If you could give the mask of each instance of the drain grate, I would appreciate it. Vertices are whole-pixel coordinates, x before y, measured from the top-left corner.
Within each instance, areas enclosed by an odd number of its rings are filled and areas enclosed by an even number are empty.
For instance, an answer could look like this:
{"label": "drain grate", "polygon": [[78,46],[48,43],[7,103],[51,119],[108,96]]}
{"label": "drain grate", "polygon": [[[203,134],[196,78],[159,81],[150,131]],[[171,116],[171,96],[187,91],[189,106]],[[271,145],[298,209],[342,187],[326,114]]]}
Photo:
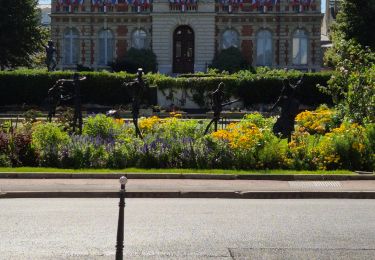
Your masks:
{"label": "drain grate", "polygon": [[326,191],[339,190],[343,187],[342,186],[341,182],[337,181],[289,181],[288,183],[290,188],[294,190],[304,190],[302,191],[309,190],[315,190]]}
{"label": "drain grate", "polygon": [[346,249],[344,248],[334,249],[316,248],[318,249],[304,248],[239,248],[233,249],[229,248],[229,252],[232,259],[237,260],[246,260],[250,259],[265,260],[275,260],[286,259],[290,260],[313,259],[322,259],[326,260],[338,259],[342,260],[363,259],[374,259],[373,257],[375,253],[375,249]]}

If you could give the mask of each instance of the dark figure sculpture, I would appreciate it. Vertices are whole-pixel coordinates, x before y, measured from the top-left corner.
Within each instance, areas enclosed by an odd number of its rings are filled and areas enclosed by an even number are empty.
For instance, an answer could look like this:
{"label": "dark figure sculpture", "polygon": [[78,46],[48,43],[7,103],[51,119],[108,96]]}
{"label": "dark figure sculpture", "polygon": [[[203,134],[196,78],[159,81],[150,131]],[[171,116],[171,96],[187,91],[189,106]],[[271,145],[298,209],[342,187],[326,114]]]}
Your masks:
{"label": "dark figure sculpture", "polygon": [[139,68],[137,72],[137,77],[133,82],[125,83],[124,85],[128,87],[130,87],[132,94],[132,116],[134,127],[135,125],[136,137],[138,137],[143,138],[142,134],[139,128],[138,123],[139,111],[144,92],[148,83],[143,80],[143,72],[142,68]]}
{"label": "dark figure sculpture", "polygon": [[73,99],[74,101],[74,115],[72,125],[74,133],[78,125],[79,133],[82,133],[82,129],[83,121],[82,117],[81,100],[80,85],[80,81],[86,80],[86,77],[82,77],[80,78],[78,73],[73,74],[73,79],[61,79],[57,80],[53,87],[49,89],[48,93],[49,109],[48,118],[47,116],[48,121],[51,121],[53,116],[55,116],[56,111],[56,107],[60,104],[61,101],[65,101]]}
{"label": "dark figure sculpture", "polygon": [[56,58],[56,49],[54,46],[54,44],[52,40],[48,41],[48,45],[45,47],[46,55],[46,63],[48,71],[54,71],[56,67],[57,63]]}
{"label": "dark figure sculpture", "polygon": [[291,138],[291,134],[294,129],[294,122],[299,110],[300,103],[298,99],[295,95],[296,90],[303,84],[303,80],[304,76],[302,76],[295,85],[292,85],[289,80],[287,83],[283,79],[283,87],[280,95],[278,99],[271,109],[271,111],[278,106],[282,107],[281,108],[281,114],[273,127],[273,132],[278,135],[284,138],[288,138],[289,142]]}
{"label": "dark figure sculpture", "polygon": [[220,116],[222,111],[225,106],[232,104],[239,101],[239,99],[225,103],[221,103],[223,102],[225,97],[223,89],[224,89],[225,85],[222,81],[221,83],[219,83],[218,87],[212,94],[212,108],[214,112],[213,118],[207,126],[205,130],[205,136],[208,132],[210,127],[214,122],[214,128],[216,132],[218,130],[217,126],[220,119]]}

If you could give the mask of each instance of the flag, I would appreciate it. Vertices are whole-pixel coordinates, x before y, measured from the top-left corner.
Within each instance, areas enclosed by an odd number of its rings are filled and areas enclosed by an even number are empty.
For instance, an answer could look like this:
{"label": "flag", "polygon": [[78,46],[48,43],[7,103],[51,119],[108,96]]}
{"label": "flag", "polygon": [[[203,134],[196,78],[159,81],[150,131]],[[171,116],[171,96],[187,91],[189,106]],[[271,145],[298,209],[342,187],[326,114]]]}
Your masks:
{"label": "flag", "polygon": [[309,6],[311,4],[311,0],[303,0],[301,1],[304,6]]}

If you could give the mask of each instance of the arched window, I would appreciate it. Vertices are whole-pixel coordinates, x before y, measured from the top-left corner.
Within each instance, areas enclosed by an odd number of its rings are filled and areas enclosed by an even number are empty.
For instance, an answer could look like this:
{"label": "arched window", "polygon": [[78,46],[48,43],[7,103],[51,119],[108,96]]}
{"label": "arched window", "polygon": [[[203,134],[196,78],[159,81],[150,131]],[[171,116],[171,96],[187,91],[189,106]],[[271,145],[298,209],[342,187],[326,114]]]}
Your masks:
{"label": "arched window", "polygon": [[146,31],[139,29],[137,30],[135,30],[132,34],[132,47],[138,49],[144,49],[148,48],[147,39],[147,35]]}
{"label": "arched window", "polygon": [[308,37],[305,31],[300,29],[296,30],[293,36],[293,64],[298,65],[306,65],[308,62]]}
{"label": "arched window", "polygon": [[106,29],[105,30],[101,30],[99,33],[99,64],[102,65],[108,65],[108,63],[113,61],[113,57],[114,41],[113,33],[110,30]]}
{"label": "arched window", "polygon": [[266,30],[262,30],[258,32],[257,37],[257,57],[256,61],[258,66],[272,66],[272,35],[270,31]]}
{"label": "arched window", "polygon": [[236,30],[230,29],[228,29],[224,31],[221,38],[221,47],[222,49],[226,49],[231,47],[235,47],[238,48],[239,46],[239,35]]}
{"label": "arched window", "polygon": [[79,49],[79,35],[78,30],[74,28],[70,28],[65,32],[64,37],[64,63],[67,64],[76,64],[78,63]]}

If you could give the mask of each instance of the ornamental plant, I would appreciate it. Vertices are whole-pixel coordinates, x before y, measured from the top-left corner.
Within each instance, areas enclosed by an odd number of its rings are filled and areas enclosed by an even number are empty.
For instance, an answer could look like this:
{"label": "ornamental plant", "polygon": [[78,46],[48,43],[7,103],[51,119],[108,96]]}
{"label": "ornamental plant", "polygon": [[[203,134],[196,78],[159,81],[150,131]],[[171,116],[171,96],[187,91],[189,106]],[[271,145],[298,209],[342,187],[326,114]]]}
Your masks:
{"label": "ornamental plant", "polygon": [[298,114],[295,119],[297,127],[300,127],[299,131],[304,130],[311,134],[325,134],[331,130],[335,127],[339,125],[339,117],[336,111],[332,109],[330,109],[325,105],[319,107],[314,111],[305,111]]}
{"label": "ornamental plant", "polygon": [[365,128],[359,124],[344,122],[341,126],[324,135],[316,147],[313,148],[313,152],[314,156],[313,160],[319,169],[325,170],[336,169],[344,169],[357,170],[370,169],[366,167],[370,158],[368,158],[369,154],[368,149],[372,149],[370,147],[366,147],[367,140]]}
{"label": "ornamental plant", "polygon": [[120,120],[115,120],[102,114],[96,114],[98,115],[88,117],[84,125],[83,130],[83,134],[92,137],[98,137],[104,139],[113,139],[118,135],[120,134],[120,129],[123,122]]}
{"label": "ornamental plant", "polygon": [[58,157],[58,153],[61,147],[65,144],[69,142],[70,138],[68,134],[59,128],[59,127],[56,123],[38,123],[33,127],[32,140],[32,144],[34,148],[38,151],[39,155],[39,161],[40,165],[45,166],[49,166],[54,167],[58,166],[59,162]]}

